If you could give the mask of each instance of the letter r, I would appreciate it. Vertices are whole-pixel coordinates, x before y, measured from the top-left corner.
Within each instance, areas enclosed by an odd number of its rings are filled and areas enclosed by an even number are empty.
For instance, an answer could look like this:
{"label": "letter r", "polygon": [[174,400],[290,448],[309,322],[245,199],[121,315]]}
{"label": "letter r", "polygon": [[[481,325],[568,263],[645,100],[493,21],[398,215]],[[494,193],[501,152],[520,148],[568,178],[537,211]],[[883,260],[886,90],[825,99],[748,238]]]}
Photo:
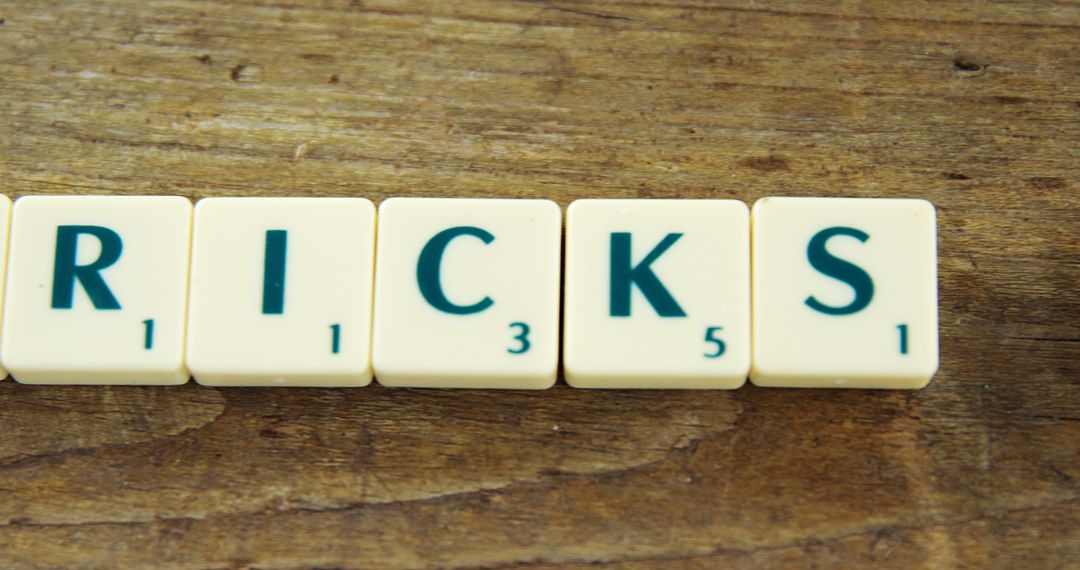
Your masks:
{"label": "letter r", "polygon": [[[121,257],[123,246],[120,236],[113,230],[99,226],[92,226],[70,225],[72,226],[58,226],[54,264],[51,309],[69,309],[73,307],[76,280],[82,285],[96,310],[119,310],[121,306],[102,277],[100,272],[116,263]],[[96,260],[86,265],[77,265],[77,246],[80,235],[88,235],[97,238],[101,246],[100,254]]]}

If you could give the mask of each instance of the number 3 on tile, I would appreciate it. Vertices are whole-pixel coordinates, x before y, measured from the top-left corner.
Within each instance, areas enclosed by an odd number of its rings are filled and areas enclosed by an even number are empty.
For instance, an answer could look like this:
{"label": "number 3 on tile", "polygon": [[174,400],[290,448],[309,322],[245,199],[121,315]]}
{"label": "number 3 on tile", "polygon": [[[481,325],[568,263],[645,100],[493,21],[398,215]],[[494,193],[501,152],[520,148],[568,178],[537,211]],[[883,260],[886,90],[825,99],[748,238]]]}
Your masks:
{"label": "number 3 on tile", "polygon": [[726,350],[726,345],[724,341],[714,336],[724,327],[714,326],[712,327],[707,327],[705,334],[705,341],[714,344],[715,348],[713,352],[707,352],[703,355],[707,358],[717,358],[723,355]]}
{"label": "number 3 on tile", "polygon": [[508,348],[507,351],[512,354],[521,354],[527,352],[531,346],[531,342],[527,339],[531,329],[528,324],[521,322],[515,322],[508,325],[513,329],[518,329],[519,333],[512,338],[520,343],[516,348]]}

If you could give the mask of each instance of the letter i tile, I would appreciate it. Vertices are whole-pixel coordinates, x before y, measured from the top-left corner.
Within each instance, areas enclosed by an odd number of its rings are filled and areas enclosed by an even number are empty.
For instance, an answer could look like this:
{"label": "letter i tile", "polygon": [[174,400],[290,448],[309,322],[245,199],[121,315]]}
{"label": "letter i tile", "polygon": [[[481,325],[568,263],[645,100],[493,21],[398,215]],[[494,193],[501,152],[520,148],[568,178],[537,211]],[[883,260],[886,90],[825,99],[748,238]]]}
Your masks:
{"label": "letter i tile", "polygon": [[578,388],[737,388],[745,382],[750,363],[749,209],[742,202],[733,200],[578,200],[568,209],[564,317],[564,370],[568,383]]}
{"label": "letter i tile", "polygon": [[938,367],[938,339],[935,208],[927,201],[914,199],[812,198],[768,198],[761,199],[753,207],[753,276],[754,360],[750,378],[755,385],[774,387],[922,388],[928,383]]}
{"label": "letter i tile", "polygon": [[182,197],[28,196],[14,202],[6,297],[0,357],[18,382],[34,384],[180,384],[189,380],[183,357],[192,210],[190,201]]}
{"label": "letter i tile", "polygon": [[362,386],[371,382],[370,340],[376,210],[369,200],[358,198],[207,198],[196,204],[187,354],[188,364],[197,383],[218,386],[299,386],[303,387]]}
{"label": "letter i tile", "polygon": [[555,383],[558,357],[558,314],[560,271],[561,210],[556,203],[544,200],[391,198],[381,204],[377,258],[373,357],[376,379],[386,386],[545,389]]}

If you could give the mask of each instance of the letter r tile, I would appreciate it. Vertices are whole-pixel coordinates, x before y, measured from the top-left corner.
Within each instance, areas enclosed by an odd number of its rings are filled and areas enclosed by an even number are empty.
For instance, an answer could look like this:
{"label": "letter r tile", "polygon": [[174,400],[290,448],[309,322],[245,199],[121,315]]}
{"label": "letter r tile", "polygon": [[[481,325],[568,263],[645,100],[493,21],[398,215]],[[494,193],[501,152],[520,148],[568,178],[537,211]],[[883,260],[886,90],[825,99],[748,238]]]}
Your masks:
{"label": "letter r tile", "polygon": [[759,200],[753,207],[753,289],[754,355],[751,381],[758,386],[778,387],[921,388],[927,384],[938,367],[938,339],[935,208],[927,201],[914,199],[818,198],[769,197]]}
{"label": "letter r tile", "polygon": [[558,357],[558,315],[560,268],[561,210],[554,202],[543,200],[505,199],[443,199],[393,198],[381,203],[378,234],[373,359],[376,379],[385,386],[544,389],[555,383]]}
{"label": "letter r tile", "polygon": [[18,382],[33,384],[180,384],[189,380],[183,357],[192,210],[189,199],[178,197],[102,196],[28,196],[15,201],[12,226],[7,287],[0,357]]}
{"label": "letter r tile", "polygon": [[568,209],[563,344],[564,373],[570,385],[581,388],[737,388],[745,382],[750,363],[749,211],[745,204],[734,200],[578,200]]}

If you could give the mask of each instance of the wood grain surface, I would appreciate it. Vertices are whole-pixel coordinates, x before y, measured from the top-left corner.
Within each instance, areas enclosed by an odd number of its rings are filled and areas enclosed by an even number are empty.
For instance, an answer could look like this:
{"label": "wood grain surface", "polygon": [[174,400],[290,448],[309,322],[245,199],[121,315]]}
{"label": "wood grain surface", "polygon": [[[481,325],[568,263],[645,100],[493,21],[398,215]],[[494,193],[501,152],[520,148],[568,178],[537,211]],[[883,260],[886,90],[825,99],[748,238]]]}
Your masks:
{"label": "wood grain surface", "polygon": [[930,387],[917,392],[757,389],[722,392],[552,390],[536,393],[386,389],[214,389],[199,387],[36,387],[0,382],[0,568],[752,568],[1077,568],[1080,558],[1080,4],[1074,1],[721,0],[533,1],[244,0],[236,2],[0,0],[0,168],[4,193],[238,195],[546,197],[564,204],[582,197],[757,198],[770,195],[925,197],[939,207],[942,368]]}

